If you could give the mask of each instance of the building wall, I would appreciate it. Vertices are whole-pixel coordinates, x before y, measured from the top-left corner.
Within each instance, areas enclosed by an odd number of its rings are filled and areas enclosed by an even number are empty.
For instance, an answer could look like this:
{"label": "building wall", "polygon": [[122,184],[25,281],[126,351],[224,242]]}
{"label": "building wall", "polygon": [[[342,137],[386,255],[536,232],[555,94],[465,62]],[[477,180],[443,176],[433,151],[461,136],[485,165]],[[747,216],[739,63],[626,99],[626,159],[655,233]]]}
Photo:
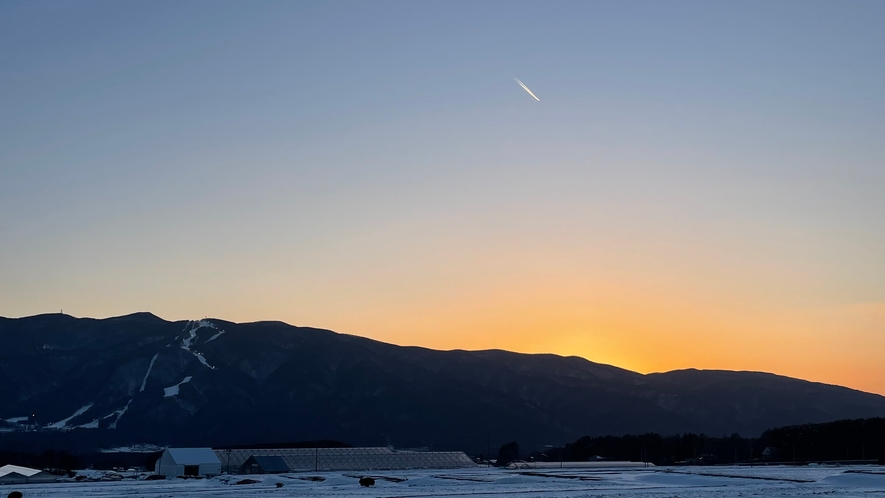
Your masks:
{"label": "building wall", "polygon": [[168,452],[169,451],[165,451],[157,461],[156,466],[156,474],[169,477],[176,477],[184,474],[184,466],[176,463]]}
{"label": "building wall", "polygon": [[386,447],[367,447],[365,448],[290,448],[270,449],[219,449],[213,450],[225,469],[230,461],[230,472],[237,472],[249,457],[254,455],[271,456],[280,456],[292,472],[307,471],[349,471],[468,468],[477,466],[464,452],[426,452],[396,451]]}
{"label": "building wall", "polygon": [[13,484],[38,483],[53,482],[57,480],[56,476],[43,472],[39,473],[29,477],[23,476],[19,474],[10,474],[0,477],[0,484]]}
{"label": "building wall", "polygon": [[[176,477],[184,475],[184,471],[185,465],[177,463],[168,452],[164,452],[158,460],[155,466],[155,472],[159,475],[170,477]],[[198,472],[200,476],[213,476],[221,473],[221,463],[200,463]]]}
{"label": "building wall", "polygon": [[12,474],[0,477],[0,484],[21,484],[27,482],[27,477],[16,474]]}
{"label": "building wall", "polygon": [[199,464],[199,474],[202,476],[212,476],[221,474],[221,464],[209,463],[205,464]]}
{"label": "building wall", "polygon": [[53,482],[57,481],[57,476],[44,472],[39,473],[29,477],[27,482],[32,483],[40,483]]}

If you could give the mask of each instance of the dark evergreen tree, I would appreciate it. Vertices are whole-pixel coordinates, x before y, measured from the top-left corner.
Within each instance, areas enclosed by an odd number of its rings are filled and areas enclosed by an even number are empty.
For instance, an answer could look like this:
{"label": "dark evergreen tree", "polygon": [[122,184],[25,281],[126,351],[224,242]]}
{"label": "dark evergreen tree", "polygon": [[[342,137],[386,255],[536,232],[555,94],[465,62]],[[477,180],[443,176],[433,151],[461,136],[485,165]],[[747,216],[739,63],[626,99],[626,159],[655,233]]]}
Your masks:
{"label": "dark evergreen tree", "polygon": [[499,450],[496,465],[500,467],[507,466],[512,462],[519,459],[519,446],[516,441],[512,441],[501,446]]}

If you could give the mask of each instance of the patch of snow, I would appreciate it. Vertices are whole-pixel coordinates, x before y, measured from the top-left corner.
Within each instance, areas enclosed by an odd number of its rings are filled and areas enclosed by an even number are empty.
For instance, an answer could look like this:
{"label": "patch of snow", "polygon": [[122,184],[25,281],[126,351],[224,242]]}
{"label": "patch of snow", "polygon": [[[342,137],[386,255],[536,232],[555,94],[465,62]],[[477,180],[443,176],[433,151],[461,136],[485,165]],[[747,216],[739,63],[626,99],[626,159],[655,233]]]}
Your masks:
{"label": "patch of snow", "polygon": [[117,429],[117,424],[123,415],[128,409],[132,401],[131,398],[123,408],[117,410],[105,418],[107,418],[113,415],[117,415],[116,416],[115,420],[109,424],[109,429]]}
{"label": "patch of snow", "polygon": [[192,355],[193,353],[201,363],[207,367],[214,370],[215,368],[214,366],[210,365],[202,354],[202,353],[192,351]]}
{"label": "patch of snow", "polygon": [[208,328],[217,329],[214,324],[206,320],[201,320],[197,321],[189,321],[183,332],[188,332],[188,337],[183,338],[181,348],[184,349],[189,350],[196,338],[197,331],[202,328]]}
{"label": "patch of snow", "polygon": [[193,342],[196,338],[196,328],[188,330],[189,336],[183,339],[182,342],[181,348],[190,351],[190,348]]}
{"label": "patch of snow", "polygon": [[[770,480],[721,478],[723,483],[712,484],[701,476],[682,473],[685,469],[703,473],[718,472],[726,467],[699,467],[694,469],[676,468],[677,472],[668,473],[666,469],[602,469],[596,468],[529,470],[508,470],[493,468],[434,470],[292,473],[279,474],[223,475],[205,479],[134,480],[135,474],[124,473],[125,481],[116,477],[122,474],[94,470],[78,471],[77,475],[88,478],[83,482],[33,483],[27,485],[28,496],[55,498],[74,496],[91,497],[124,496],[174,496],[178,498],[205,498],[209,496],[265,497],[270,495],[348,498],[364,498],[402,496],[426,497],[437,496],[481,497],[588,498],[669,498],[675,496],[690,498],[738,498],[742,497],[791,498],[827,495],[842,498],[882,498],[885,491],[876,480],[883,476],[830,467],[822,480],[814,479],[819,473],[805,466],[787,470],[802,482]],[[749,475],[769,475],[767,469],[741,467],[734,470]],[[375,477],[375,486],[363,489],[357,481],[363,475]],[[251,479],[252,484],[230,486],[244,478]],[[277,483],[284,485],[277,491]]]}
{"label": "patch of snow", "polygon": [[164,388],[164,397],[170,397],[178,395],[180,389],[180,385],[190,382],[193,376],[187,376],[180,382],[170,387]]}
{"label": "patch of snow", "polygon": [[[187,332],[188,336],[183,339],[180,347],[194,355],[200,363],[209,368],[214,370],[216,368],[208,363],[201,353],[191,350],[193,344],[197,337],[197,331],[202,328],[208,328],[217,329],[212,323],[205,320],[201,320],[196,322],[189,321],[185,328],[182,332]],[[212,338],[218,337],[216,336],[220,334],[215,334]]]}
{"label": "patch of snow", "polygon": [[91,422],[84,424],[76,426],[76,428],[91,429],[97,429],[99,426],[99,419],[96,419]]}
{"label": "patch of snow", "polygon": [[100,450],[101,453],[151,453],[161,451],[165,449],[164,447],[150,444],[136,444],[131,446],[110,448]]}
{"label": "patch of snow", "polygon": [[93,403],[90,403],[77,410],[74,414],[62,420],[52,424],[48,425],[47,428],[54,429],[64,429],[69,421],[83,414],[89,410],[93,405]]}
{"label": "patch of snow", "polygon": [[824,478],[821,483],[835,486],[839,486],[881,489],[885,490],[885,473],[874,473],[850,472],[850,471],[839,475],[835,475]]}
{"label": "patch of snow", "polygon": [[225,333],[225,331],[224,330],[220,330],[220,331],[216,333],[207,340],[204,342],[207,343],[213,341],[221,335]]}
{"label": "patch of snow", "polygon": [[688,474],[662,472],[660,473],[650,473],[637,477],[637,481],[646,484],[651,484],[663,486],[683,486],[687,485],[696,486],[724,486],[741,484],[740,480],[745,478],[736,478],[721,476],[704,476]]}
{"label": "patch of snow", "polygon": [[144,376],[143,381],[140,387],[139,392],[143,392],[145,390],[146,382],[154,364],[160,352],[157,352],[152,358],[150,362],[149,366]]}

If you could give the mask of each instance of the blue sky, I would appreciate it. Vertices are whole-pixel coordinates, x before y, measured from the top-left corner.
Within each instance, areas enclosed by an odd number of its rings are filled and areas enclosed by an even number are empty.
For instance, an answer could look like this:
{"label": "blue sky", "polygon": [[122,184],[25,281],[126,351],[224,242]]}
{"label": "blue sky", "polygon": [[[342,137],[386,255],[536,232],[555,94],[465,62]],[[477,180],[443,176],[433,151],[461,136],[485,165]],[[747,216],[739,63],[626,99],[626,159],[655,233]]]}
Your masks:
{"label": "blue sky", "polygon": [[[576,354],[641,370],[696,366],[767,369],[812,378],[825,369],[847,372],[824,379],[885,391],[883,363],[873,357],[850,362],[885,343],[885,73],[885,5],[881,2],[296,2],[64,2],[0,3],[0,316],[17,316],[61,310],[80,316],[107,316],[147,309],[172,320],[208,315],[235,320],[278,319],[411,344],[439,347],[486,347]],[[805,365],[779,365],[775,357],[754,357],[754,347],[777,348],[809,336]],[[698,345],[695,355],[664,360],[653,354],[663,337]],[[536,103],[512,79],[522,79],[542,100]],[[838,361],[827,358],[841,336]],[[733,353],[709,353],[716,343]]]}

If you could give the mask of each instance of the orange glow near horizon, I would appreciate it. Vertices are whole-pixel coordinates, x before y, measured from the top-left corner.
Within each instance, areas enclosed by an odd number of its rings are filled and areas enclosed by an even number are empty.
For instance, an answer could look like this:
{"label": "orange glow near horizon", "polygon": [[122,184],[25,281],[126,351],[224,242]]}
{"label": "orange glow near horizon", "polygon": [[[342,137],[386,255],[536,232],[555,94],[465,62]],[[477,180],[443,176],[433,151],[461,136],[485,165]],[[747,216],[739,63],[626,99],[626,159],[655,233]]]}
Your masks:
{"label": "orange glow near horizon", "polygon": [[[747,249],[739,247],[731,254],[689,246],[665,245],[625,252],[631,241],[578,245],[567,251],[553,246],[556,240],[504,247],[496,241],[469,246],[435,237],[401,247],[389,246],[383,233],[355,240],[343,250],[319,252],[299,263],[310,272],[287,269],[280,254],[271,253],[246,267],[220,259],[211,264],[236,269],[238,273],[215,274],[199,266],[186,269],[175,287],[148,276],[119,295],[110,295],[98,305],[88,292],[64,310],[78,316],[105,317],[146,310],[172,321],[207,316],[238,322],[280,319],[293,325],[318,327],[392,343],[442,349],[501,349],[519,352],[571,355],[644,373],[690,368],[762,371],[853,388],[885,395],[885,333],[885,303],[839,303],[840,287],[811,284],[825,279],[807,271],[808,263],[752,251],[753,259],[738,259]],[[109,285],[99,276],[91,281],[97,290]]]}
{"label": "orange glow near horizon", "polygon": [[[885,395],[885,366],[880,355],[885,349],[885,338],[875,328],[885,316],[885,306],[877,305],[772,313],[763,317],[741,318],[739,310],[728,315],[720,310],[691,310],[677,306],[649,306],[631,311],[617,308],[627,303],[602,303],[596,308],[566,304],[543,309],[507,305],[508,318],[503,318],[504,313],[491,313],[490,317],[475,316],[470,310],[460,313],[443,313],[424,325],[401,322],[398,327],[383,326],[362,335],[397,344],[422,346],[437,349],[502,349],[527,353],[552,353],[566,356],[573,355],[643,373],[659,372],[688,368],[762,371],[813,381],[839,385]],[[860,338],[865,344],[841,344],[846,337]],[[358,325],[344,323],[342,330],[356,330]]]}
{"label": "orange glow near horizon", "polygon": [[[660,372],[687,368],[764,371],[813,381],[840,385],[885,395],[885,372],[880,353],[885,350],[885,338],[873,328],[885,313],[885,306],[855,307],[810,312],[806,318],[797,320],[793,313],[773,314],[757,323],[734,316],[724,317],[720,323],[706,311],[682,314],[649,307],[633,314],[615,309],[577,309],[567,305],[536,314],[539,310],[526,309],[505,319],[470,320],[470,311],[460,315],[467,323],[449,313],[438,316],[422,330],[421,326],[403,323],[397,328],[385,326],[364,335],[387,342],[441,349],[503,349],[526,353],[551,353],[566,356],[573,355],[643,373]],[[861,349],[839,343],[846,333],[864,338],[866,342]],[[354,324],[342,330],[352,330],[358,327]]]}
{"label": "orange glow near horizon", "polygon": [[[551,353],[566,356],[572,355],[642,373],[650,373],[689,368],[763,371],[885,395],[885,338],[880,329],[885,320],[885,303],[782,309],[720,303],[713,299],[657,289],[637,290],[628,286],[612,285],[581,289],[574,287],[547,288],[537,285],[526,288],[506,285],[496,290],[479,287],[473,293],[426,300],[424,295],[400,300],[377,294],[373,300],[343,295],[334,303],[313,301],[290,307],[287,313],[274,312],[285,306],[283,299],[264,299],[259,302],[244,301],[205,314],[212,317],[239,322],[279,319],[293,325],[323,328],[401,345],[447,350],[501,349],[524,353]],[[172,307],[157,306],[153,312],[168,320],[195,318]],[[74,315],[102,317],[122,314],[116,309]]]}
{"label": "orange glow near horizon", "polygon": [[562,259],[527,257],[524,253],[502,252],[495,264],[501,267],[492,278],[460,276],[474,283],[466,293],[463,288],[447,288],[446,283],[462,281],[457,274],[436,279],[440,288],[392,301],[377,295],[379,300],[347,317],[335,317],[335,329],[402,345],[415,345],[441,349],[505,349],[520,352],[572,355],[644,373],[690,368],[764,371],[819,382],[835,384],[885,395],[885,333],[885,303],[833,304],[835,297],[808,294],[801,278],[787,279],[800,271],[787,265],[766,275],[764,266],[752,272],[700,258],[671,258],[673,265],[661,267],[669,259],[665,249],[649,264],[643,255],[613,256],[600,252],[590,256],[603,263],[579,266],[577,255]]}

